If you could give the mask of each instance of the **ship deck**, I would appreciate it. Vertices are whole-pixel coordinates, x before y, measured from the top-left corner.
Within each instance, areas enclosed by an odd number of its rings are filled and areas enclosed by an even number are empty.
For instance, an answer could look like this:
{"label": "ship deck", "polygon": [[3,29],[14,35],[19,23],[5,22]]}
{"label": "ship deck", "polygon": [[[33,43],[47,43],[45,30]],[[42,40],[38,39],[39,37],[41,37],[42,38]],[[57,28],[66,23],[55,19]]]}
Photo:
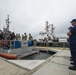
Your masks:
{"label": "ship deck", "polygon": [[[47,59],[45,60],[8,60],[0,57],[0,66],[1,64],[0,69],[0,75],[76,75],[76,71],[69,70],[68,67],[71,66],[70,63],[70,51],[67,49],[61,49],[61,50],[57,48],[55,49],[51,48],[55,51],[56,51],[58,52]],[[41,47],[39,48],[44,49],[46,48]],[[49,47],[47,48],[46,49],[52,49]]]}

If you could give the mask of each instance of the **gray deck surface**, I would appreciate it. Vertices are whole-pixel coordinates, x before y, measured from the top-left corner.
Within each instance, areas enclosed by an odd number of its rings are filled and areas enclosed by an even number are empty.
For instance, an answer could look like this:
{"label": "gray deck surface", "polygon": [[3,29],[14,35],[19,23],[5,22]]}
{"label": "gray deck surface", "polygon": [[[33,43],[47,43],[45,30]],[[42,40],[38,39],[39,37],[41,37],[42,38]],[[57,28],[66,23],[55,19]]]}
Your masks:
{"label": "gray deck surface", "polygon": [[20,74],[24,75],[26,72],[26,71],[16,66],[5,61],[0,59],[0,75],[22,75]]}
{"label": "gray deck surface", "polygon": [[68,67],[71,66],[70,63],[69,59],[70,61],[70,52],[65,50],[63,51],[62,51],[57,55],[49,62],[44,66],[42,67],[33,74],[31,75],[76,75],[76,71],[69,70]]}
{"label": "gray deck surface", "polygon": [[10,54],[17,54],[17,58],[21,58],[27,56],[38,52],[39,51],[35,49],[37,48],[31,47],[28,47],[24,48],[15,49],[7,50],[0,50],[0,52],[2,52]]}
{"label": "gray deck surface", "polygon": [[[51,57],[48,59],[43,63],[35,68],[31,70],[24,68],[21,67],[14,64],[10,63],[7,61],[6,60],[2,60],[2,58],[0,58],[0,75],[76,75],[76,71],[69,70],[68,67],[71,66],[70,63],[70,54],[69,50],[64,50],[60,51],[52,57]],[[34,64],[33,62],[32,64]]]}

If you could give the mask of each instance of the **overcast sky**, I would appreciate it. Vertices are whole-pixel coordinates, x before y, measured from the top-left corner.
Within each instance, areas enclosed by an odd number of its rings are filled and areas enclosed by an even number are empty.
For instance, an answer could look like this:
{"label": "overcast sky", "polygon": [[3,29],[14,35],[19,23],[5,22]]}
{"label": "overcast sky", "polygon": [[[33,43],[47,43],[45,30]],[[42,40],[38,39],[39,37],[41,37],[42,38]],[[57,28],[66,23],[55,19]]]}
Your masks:
{"label": "overcast sky", "polygon": [[7,15],[10,15],[10,19],[11,23],[10,26],[10,30],[17,32],[15,33],[20,33],[20,34],[24,33],[24,32],[33,34],[34,35],[38,35],[40,31],[44,31],[45,26],[45,22],[48,21],[50,24],[53,23],[55,27],[55,33],[58,34],[65,34],[67,31],[67,29],[70,25],[71,27],[70,21],[74,18],[76,18],[76,0],[0,0],[0,27],[2,30],[3,26],[5,26],[6,25],[5,20],[7,17]]}

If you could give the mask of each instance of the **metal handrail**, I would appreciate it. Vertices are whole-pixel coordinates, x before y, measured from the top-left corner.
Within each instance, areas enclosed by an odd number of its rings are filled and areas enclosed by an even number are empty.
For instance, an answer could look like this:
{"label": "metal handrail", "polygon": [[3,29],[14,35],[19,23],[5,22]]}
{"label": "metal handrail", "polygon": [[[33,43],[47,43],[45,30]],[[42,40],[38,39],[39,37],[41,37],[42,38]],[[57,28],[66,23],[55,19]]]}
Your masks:
{"label": "metal handrail", "polygon": [[[10,43],[6,45],[9,46],[11,48],[9,49],[15,49],[15,41],[22,41],[20,40],[2,40],[3,42],[4,47],[5,46],[7,41],[8,42]],[[13,44],[12,45],[12,43],[13,43]],[[12,47],[13,47],[14,48],[12,48]]]}

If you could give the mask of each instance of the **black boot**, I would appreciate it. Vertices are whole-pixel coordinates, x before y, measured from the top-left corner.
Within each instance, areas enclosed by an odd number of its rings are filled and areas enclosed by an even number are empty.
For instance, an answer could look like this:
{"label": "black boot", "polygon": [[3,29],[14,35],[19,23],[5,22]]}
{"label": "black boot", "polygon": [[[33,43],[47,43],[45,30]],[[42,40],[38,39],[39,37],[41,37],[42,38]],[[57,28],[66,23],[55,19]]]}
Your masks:
{"label": "black boot", "polygon": [[73,61],[72,57],[71,56],[70,61]]}
{"label": "black boot", "polygon": [[70,61],[73,61],[73,59],[70,59]]}
{"label": "black boot", "polygon": [[69,63],[72,65],[74,65],[74,62]]}
{"label": "black boot", "polygon": [[70,66],[69,69],[72,70],[76,70],[76,66]]}

